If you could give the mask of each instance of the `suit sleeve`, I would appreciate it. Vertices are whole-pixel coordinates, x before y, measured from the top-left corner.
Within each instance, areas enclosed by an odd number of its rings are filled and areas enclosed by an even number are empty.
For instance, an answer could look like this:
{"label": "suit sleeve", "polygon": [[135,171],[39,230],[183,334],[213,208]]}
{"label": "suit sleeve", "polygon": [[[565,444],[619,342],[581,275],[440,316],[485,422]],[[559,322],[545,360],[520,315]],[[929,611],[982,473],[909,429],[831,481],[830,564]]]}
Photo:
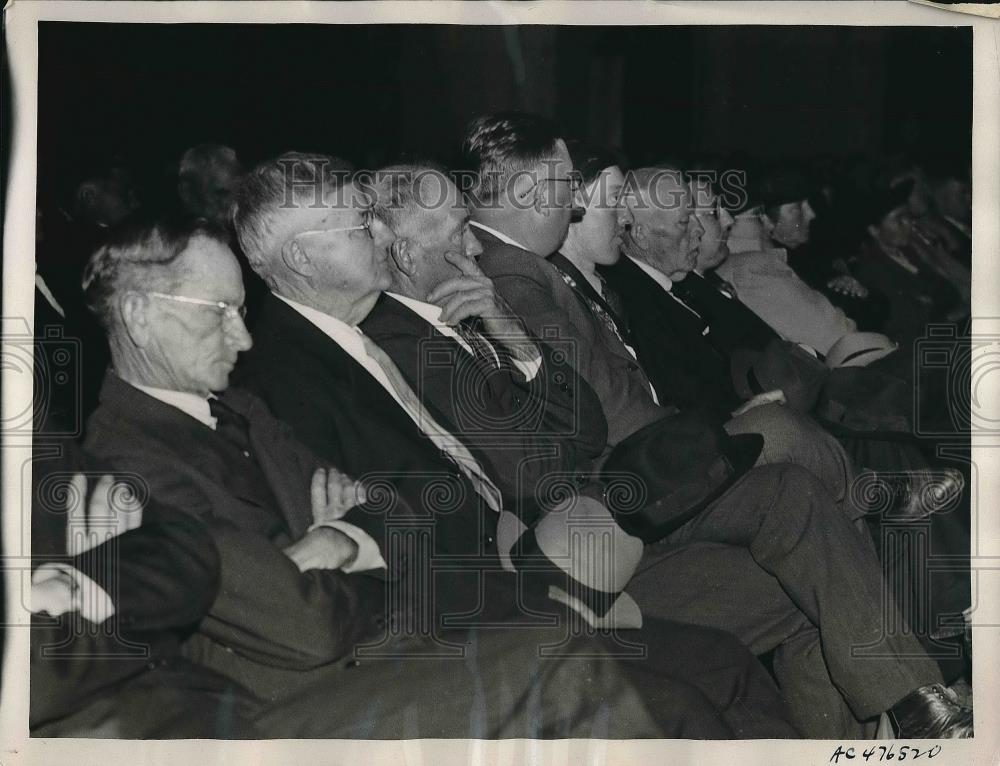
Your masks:
{"label": "suit sleeve", "polygon": [[121,629],[132,631],[149,631],[188,627],[196,624],[209,610],[215,598],[219,582],[219,557],[208,530],[198,519],[178,513],[165,513],[158,508],[147,506],[143,525],[75,557],[71,565],[107,592],[115,605],[115,619]]}
{"label": "suit sleeve", "polygon": [[301,574],[292,561],[265,538],[224,523],[212,524],[213,537],[220,554],[222,576],[218,597],[200,626],[201,633],[233,651],[254,661],[274,667],[301,670],[325,664],[347,654],[361,637],[369,632],[373,604],[383,603],[381,583],[373,578],[330,570],[311,570]]}
{"label": "suit sleeve", "polygon": [[503,367],[486,375],[471,359],[459,359],[447,364],[434,363],[435,348],[421,343],[416,337],[398,334],[379,337],[377,341],[397,364],[432,415],[459,438],[485,467],[512,509],[531,499],[538,482],[547,474],[571,470],[577,453],[571,440],[561,442],[550,434],[538,417],[541,407],[535,405],[532,398],[538,394],[519,375],[510,371],[506,354],[502,353]]}
{"label": "suit sleeve", "polygon": [[[275,482],[301,481],[303,487],[308,487],[316,468],[334,467],[351,475],[351,471],[341,458],[343,453],[337,449],[338,460],[323,460],[315,450],[296,437],[288,423],[275,417],[264,401],[248,392],[241,392],[242,396],[249,401],[255,423],[264,421],[265,425],[269,452],[282,458],[282,470],[287,470],[288,475],[274,477]],[[350,508],[337,525],[328,525],[338,527],[359,544],[359,556],[366,560],[358,571],[389,566],[384,548],[385,538],[384,514],[373,512],[370,503]],[[312,509],[308,505],[307,497],[304,493],[302,502],[295,504],[296,517],[288,519],[293,539],[300,539],[313,525]],[[336,429],[330,427],[328,436],[336,439]]]}
{"label": "suit sleeve", "polygon": [[153,454],[135,460],[124,454],[110,461],[120,470],[130,470],[147,479],[149,495],[165,508],[162,515],[187,514],[204,523],[219,557],[218,592],[200,626],[200,631],[233,651],[260,662],[292,669],[304,669],[336,659],[367,624],[372,602],[368,592],[380,593],[381,583],[365,575],[349,575],[325,569],[300,573],[294,563],[273,543],[261,534],[240,530],[217,515],[210,499],[193,480],[179,472],[147,471]]}
{"label": "suit sleeve", "polygon": [[[642,406],[649,410],[648,421],[658,419],[664,414],[652,399],[651,391],[644,381],[629,376],[617,374],[615,369],[608,365],[605,357],[599,353],[600,345],[591,337],[588,329],[575,322],[568,311],[555,301],[549,286],[528,276],[510,273],[491,275],[494,284],[513,309],[525,322],[530,330],[544,342],[566,342],[575,367],[585,381],[596,391],[612,392],[619,401],[627,403],[630,408]],[[605,406],[605,413],[609,418],[617,415],[611,407]]]}

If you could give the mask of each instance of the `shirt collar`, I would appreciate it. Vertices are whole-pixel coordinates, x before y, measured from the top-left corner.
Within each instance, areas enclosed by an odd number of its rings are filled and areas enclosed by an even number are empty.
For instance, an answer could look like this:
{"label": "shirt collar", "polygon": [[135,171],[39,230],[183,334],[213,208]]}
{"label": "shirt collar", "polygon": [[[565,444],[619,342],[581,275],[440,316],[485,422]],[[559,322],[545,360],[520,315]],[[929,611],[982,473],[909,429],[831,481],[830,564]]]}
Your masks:
{"label": "shirt collar", "polygon": [[505,243],[519,248],[526,251],[531,252],[529,248],[526,247],[519,242],[503,233],[484,224],[474,221],[470,221],[470,225],[488,233]]}
{"label": "shirt collar", "polygon": [[312,307],[300,303],[274,292],[275,297],[283,301],[336,343],[354,358],[367,357],[367,352],[364,348],[361,329],[351,326],[341,320]]}
{"label": "shirt collar", "polygon": [[192,393],[177,391],[131,383],[132,386],[167,405],[176,408],[214,430],[216,426],[216,418],[211,415],[208,399]]}
{"label": "shirt collar", "polygon": [[436,327],[446,326],[440,320],[442,310],[439,306],[406,296],[392,292],[387,292],[386,294],[410,309],[420,317],[430,324]]}
{"label": "shirt collar", "polygon": [[641,269],[646,274],[660,285],[664,290],[669,292],[672,287],[672,280],[666,275],[642,261],[627,255],[627,257]]}
{"label": "shirt collar", "polygon": [[56,299],[49,289],[42,276],[36,272],[35,277],[35,283],[36,287],[53,309],[65,320],[65,312],[63,308]]}

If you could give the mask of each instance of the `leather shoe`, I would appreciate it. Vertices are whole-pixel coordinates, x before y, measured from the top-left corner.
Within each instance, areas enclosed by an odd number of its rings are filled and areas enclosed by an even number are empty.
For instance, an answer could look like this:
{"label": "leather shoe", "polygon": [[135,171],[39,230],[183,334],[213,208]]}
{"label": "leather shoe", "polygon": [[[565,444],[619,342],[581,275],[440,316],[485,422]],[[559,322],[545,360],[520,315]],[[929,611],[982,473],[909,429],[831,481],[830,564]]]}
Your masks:
{"label": "leather shoe", "polygon": [[973,719],[971,707],[963,706],[959,701],[956,694],[941,684],[932,684],[920,688],[908,695],[887,712],[895,725],[898,739],[944,739],[971,738],[973,734]]}
{"label": "leather shoe", "polygon": [[886,515],[888,519],[917,521],[937,512],[952,508],[960,497],[965,487],[964,478],[960,471],[952,468],[944,469],[912,471],[896,475],[879,475],[879,480],[884,481],[890,486],[895,500]]}

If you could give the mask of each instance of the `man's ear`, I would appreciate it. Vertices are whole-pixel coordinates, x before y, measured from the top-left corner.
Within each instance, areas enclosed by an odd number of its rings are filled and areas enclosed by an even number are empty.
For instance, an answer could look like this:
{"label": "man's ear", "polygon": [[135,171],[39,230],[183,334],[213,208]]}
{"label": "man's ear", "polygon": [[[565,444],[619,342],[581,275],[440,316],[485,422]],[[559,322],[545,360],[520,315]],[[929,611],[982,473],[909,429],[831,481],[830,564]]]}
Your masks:
{"label": "man's ear", "polygon": [[532,191],[532,202],[535,212],[547,218],[552,212],[552,205],[546,197],[548,193],[544,187],[550,187],[554,184],[538,183]]}
{"label": "man's ear", "polygon": [[308,253],[294,239],[290,239],[283,247],[281,253],[282,260],[287,268],[299,275],[308,279],[314,275],[316,271],[315,267]]}
{"label": "man's ear", "polygon": [[148,296],[139,293],[128,291],[120,298],[118,306],[122,323],[132,343],[139,348],[145,348],[150,341],[151,329],[149,314],[150,301]]}
{"label": "man's ear", "polygon": [[629,237],[638,245],[643,249],[648,249],[647,247],[649,239],[645,225],[638,220],[638,218],[634,218],[632,225],[629,230]]}
{"label": "man's ear", "polygon": [[398,237],[394,239],[389,248],[389,253],[398,271],[407,276],[411,277],[415,274],[417,266],[412,247],[410,241],[404,237]]}

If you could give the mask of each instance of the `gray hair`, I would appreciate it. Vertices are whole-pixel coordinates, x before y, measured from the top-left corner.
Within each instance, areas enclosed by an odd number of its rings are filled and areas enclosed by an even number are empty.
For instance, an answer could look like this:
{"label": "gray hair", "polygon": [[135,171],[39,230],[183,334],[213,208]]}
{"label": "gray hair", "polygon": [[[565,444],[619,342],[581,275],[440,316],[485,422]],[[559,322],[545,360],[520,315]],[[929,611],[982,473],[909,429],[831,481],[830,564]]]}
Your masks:
{"label": "gray hair", "polygon": [[159,222],[132,225],[117,231],[91,256],[84,270],[82,285],[87,304],[106,331],[112,331],[116,323],[115,297],[125,290],[144,290],[157,289],[166,292],[174,291],[182,277],[175,263],[194,237],[201,236],[228,245],[228,236],[225,232],[203,221],[186,221],[178,224]]}
{"label": "gray hair", "polygon": [[672,202],[661,200],[655,188],[662,178],[672,178],[679,184],[683,186],[686,182],[683,172],[675,167],[666,165],[648,166],[629,171],[626,175],[625,188],[643,198],[637,202],[635,209],[643,210],[651,208],[666,209],[673,209]]}
{"label": "gray hair", "polygon": [[325,194],[336,189],[347,181],[352,167],[347,161],[330,155],[287,152],[278,157],[259,164],[245,176],[238,190],[232,217],[239,243],[252,268],[267,281],[266,259],[273,255],[280,244],[276,239],[276,218],[279,210],[302,206],[321,206]]}
{"label": "gray hair", "polygon": [[[443,167],[434,163],[428,162],[420,164],[404,164],[389,166],[376,171],[374,184],[372,188],[373,208],[373,215],[397,233],[400,226],[422,210],[438,207],[444,203],[443,193],[446,187],[451,181]],[[432,192],[427,188],[432,178],[438,181],[440,199],[429,199]]]}

